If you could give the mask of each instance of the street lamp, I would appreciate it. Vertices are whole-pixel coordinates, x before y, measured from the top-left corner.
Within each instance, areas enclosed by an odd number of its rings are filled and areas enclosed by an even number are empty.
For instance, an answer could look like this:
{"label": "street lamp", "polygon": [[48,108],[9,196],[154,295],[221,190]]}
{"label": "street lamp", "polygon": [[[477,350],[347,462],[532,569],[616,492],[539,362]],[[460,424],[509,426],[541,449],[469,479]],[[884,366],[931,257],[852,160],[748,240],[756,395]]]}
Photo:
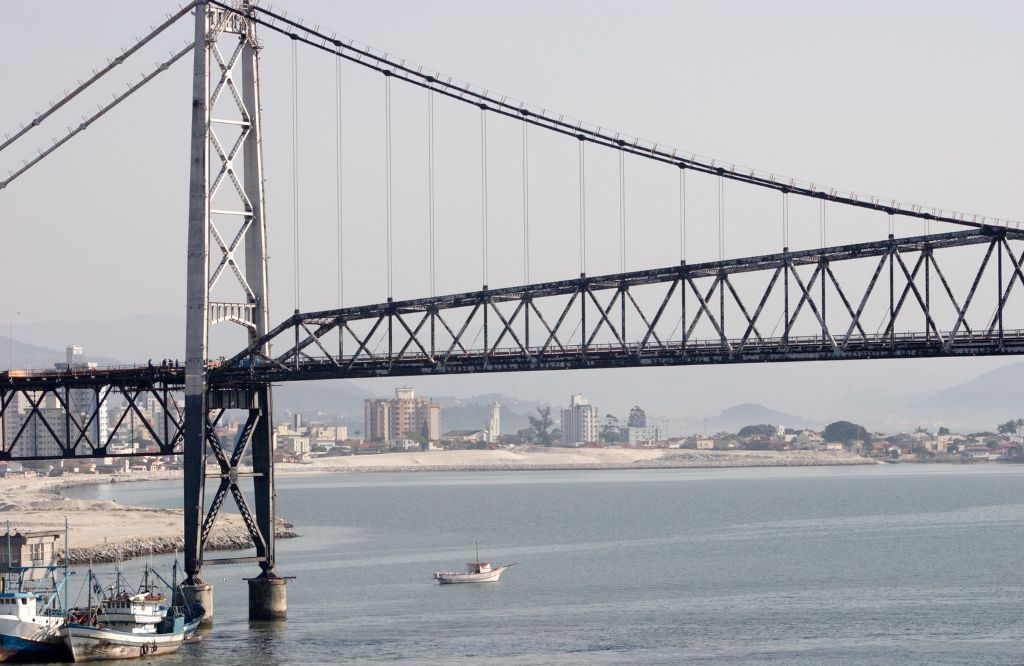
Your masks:
{"label": "street lamp", "polygon": [[17,312],[10,318],[9,329],[9,371],[13,369],[13,325],[16,318],[18,316],[22,313]]}

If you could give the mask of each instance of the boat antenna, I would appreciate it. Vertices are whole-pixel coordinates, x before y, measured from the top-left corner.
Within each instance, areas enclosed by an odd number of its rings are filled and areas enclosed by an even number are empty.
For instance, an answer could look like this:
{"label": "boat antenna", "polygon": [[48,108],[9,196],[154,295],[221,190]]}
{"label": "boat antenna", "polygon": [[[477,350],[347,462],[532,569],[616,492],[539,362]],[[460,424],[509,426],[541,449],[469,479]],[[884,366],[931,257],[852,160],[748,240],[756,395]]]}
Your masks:
{"label": "boat antenna", "polygon": [[480,560],[479,555],[479,550],[478,541],[479,540],[475,539],[476,555],[476,561],[478,564]]}

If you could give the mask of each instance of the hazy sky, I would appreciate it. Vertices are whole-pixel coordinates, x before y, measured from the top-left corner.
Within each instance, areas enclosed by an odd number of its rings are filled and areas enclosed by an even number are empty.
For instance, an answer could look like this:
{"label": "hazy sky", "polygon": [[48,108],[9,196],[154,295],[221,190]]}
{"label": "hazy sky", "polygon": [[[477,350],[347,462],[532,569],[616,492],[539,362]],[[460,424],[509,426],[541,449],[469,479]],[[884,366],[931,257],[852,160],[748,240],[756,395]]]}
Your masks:
{"label": "hazy sky", "polygon": [[[1020,123],[1024,6],[1018,2],[780,2],[437,2],[308,2],[280,3],[292,15],[448,74],[555,111],[690,151],[799,178],[930,205],[1024,220],[1020,184],[1024,146]],[[183,314],[191,58],[186,59],[0,194],[0,239],[9,286],[0,291],[0,323],[19,310],[23,321],[111,319],[145,313]],[[0,134],[15,128],[178,6],[174,2],[53,2],[43,18],[36,3],[9,3],[0,30]],[[332,307],[337,301],[335,126],[335,62],[307,48],[299,53],[301,307]],[[347,305],[385,299],[383,236],[383,78],[347,64],[342,70]],[[437,100],[438,291],[474,289],[481,283],[480,238],[479,111]],[[272,320],[280,320],[294,308],[291,232],[291,47],[286,39],[264,32],[263,86]],[[396,83],[393,93],[396,298],[426,295],[426,96]],[[538,129],[531,136],[531,278],[569,278],[578,273],[577,148],[572,139],[544,138]],[[519,126],[494,118],[489,124],[490,284],[519,283],[523,267]],[[676,170],[627,160],[627,268],[643,268],[678,262]],[[618,269],[616,156],[596,148],[588,154],[588,274]],[[12,167],[191,37],[187,18],[156,44],[131,60],[93,95],[0,154],[0,173]],[[730,185],[726,189],[727,256],[780,249],[779,196]],[[688,260],[717,256],[714,181],[695,177],[688,187]],[[834,211],[827,229],[830,242],[881,238],[887,231],[884,215]],[[792,247],[818,244],[817,206],[794,202],[791,209]],[[951,380],[1002,362],[948,365]],[[674,369],[658,376],[666,385],[692,375]],[[491,380],[498,386],[530,382],[521,377]],[[901,223],[897,233],[920,232],[918,223]],[[745,370],[727,371],[742,385]],[[576,375],[558,377],[559,390]]]}

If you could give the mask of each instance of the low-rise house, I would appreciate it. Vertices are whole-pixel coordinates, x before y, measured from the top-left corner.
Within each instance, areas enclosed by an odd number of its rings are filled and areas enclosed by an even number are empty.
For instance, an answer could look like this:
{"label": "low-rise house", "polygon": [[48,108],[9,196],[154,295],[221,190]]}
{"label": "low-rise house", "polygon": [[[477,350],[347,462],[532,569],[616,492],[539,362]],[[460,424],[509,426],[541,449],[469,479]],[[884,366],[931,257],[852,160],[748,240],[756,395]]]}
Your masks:
{"label": "low-rise house", "polygon": [[[55,544],[62,534],[57,531],[39,531],[37,532],[7,532],[0,536],[0,576],[9,581],[13,571],[19,567],[45,567],[58,565],[58,553]],[[24,576],[26,580],[42,580],[46,575],[45,569],[28,569]]]}

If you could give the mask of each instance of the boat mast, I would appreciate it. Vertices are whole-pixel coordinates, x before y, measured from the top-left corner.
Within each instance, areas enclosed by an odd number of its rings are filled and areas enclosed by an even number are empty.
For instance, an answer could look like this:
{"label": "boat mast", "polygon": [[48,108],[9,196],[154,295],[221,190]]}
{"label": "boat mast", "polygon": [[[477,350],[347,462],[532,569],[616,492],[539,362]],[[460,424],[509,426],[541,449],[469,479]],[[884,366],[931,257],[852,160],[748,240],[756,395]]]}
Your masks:
{"label": "boat mast", "polygon": [[65,538],[64,567],[63,575],[64,599],[63,608],[66,613],[68,607],[68,587],[67,583],[69,559],[69,536],[68,519],[66,514],[64,518]]}
{"label": "boat mast", "polygon": [[475,539],[476,556],[476,560],[474,560],[478,563],[480,562],[479,553],[478,540]]}
{"label": "boat mast", "polygon": [[11,531],[9,518],[6,522],[7,534],[7,563],[4,580],[3,591],[7,592],[8,581],[11,575],[12,563]]}

